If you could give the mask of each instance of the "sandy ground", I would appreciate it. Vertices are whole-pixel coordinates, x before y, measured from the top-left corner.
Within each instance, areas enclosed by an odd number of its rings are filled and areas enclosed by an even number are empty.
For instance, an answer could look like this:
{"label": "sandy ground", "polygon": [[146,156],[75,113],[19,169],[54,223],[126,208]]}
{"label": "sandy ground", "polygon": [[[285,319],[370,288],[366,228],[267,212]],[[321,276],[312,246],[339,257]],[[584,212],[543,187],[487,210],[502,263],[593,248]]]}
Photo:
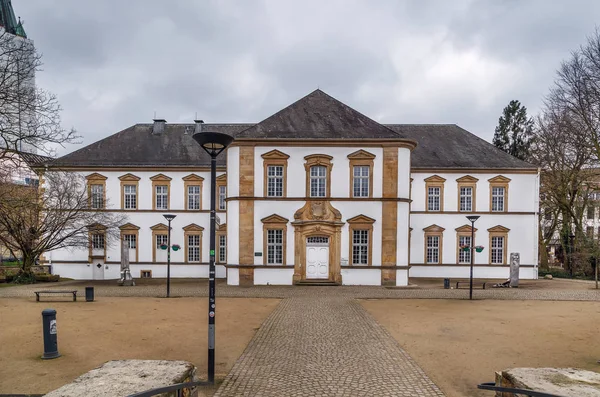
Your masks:
{"label": "sandy ground", "polygon": [[[33,299],[0,299],[0,393],[45,393],[57,388],[107,361],[117,359],[151,359],[186,360],[195,363],[201,377],[205,377],[207,365],[207,298],[101,298],[92,303],[80,302],[37,302]],[[224,378],[264,320],[280,301],[275,299],[250,299],[222,298],[217,300],[216,378]],[[43,349],[41,311],[49,307],[57,310],[58,347],[62,357],[52,360],[40,360]]]}
{"label": "sandy ground", "polygon": [[477,391],[476,384],[494,381],[494,371],[515,367],[576,367],[600,372],[600,338],[598,330],[600,323],[600,304],[595,302],[514,301],[403,300],[368,300],[360,302],[392,335],[448,396],[491,396],[490,392]]}

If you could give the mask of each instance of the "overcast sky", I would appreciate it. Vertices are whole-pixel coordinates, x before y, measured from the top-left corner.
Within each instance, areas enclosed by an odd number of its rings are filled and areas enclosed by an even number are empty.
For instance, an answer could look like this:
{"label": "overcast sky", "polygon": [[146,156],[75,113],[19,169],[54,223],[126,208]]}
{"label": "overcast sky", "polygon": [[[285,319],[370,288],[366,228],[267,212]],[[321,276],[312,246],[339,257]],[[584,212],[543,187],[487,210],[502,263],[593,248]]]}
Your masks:
{"label": "overcast sky", "polygon": [[[86,145],[139,122],[150,122],[154,114],[171,122],[191,122],[196,114],[207,122],[258,122],[312,91],[317,87],[381,123],[455,123],[490,141],[502,109],[511,99],[519,99],[535,116],[560,64],[600,23],[600,1],[495,0],[411,1],[298,0],[294,1],[104,0],[12,0],[15,14],[22,18],[27,33],[44,57],[44,70],[37,75],[37,84],[57,94],[62,105],[64,127],[76,127]],[[59,153],[63,154],[82,146],[70,146]]]}

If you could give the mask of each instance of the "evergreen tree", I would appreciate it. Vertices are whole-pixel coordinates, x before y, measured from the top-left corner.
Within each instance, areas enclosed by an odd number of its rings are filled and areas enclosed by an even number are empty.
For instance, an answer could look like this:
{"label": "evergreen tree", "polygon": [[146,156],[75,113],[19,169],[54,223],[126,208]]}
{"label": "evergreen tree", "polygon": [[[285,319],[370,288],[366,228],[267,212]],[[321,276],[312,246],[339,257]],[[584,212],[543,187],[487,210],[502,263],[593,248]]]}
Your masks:
{"label": "evergreen tree", "polygon": [[502,115],[496,128],[493,140],[493,144],[498,148],[522,160],[528,159],[529,151],[533,130],[534,122],[532,118],[528,117],[526,107],[521,105],[518,100],[512,100],[504,109]]}

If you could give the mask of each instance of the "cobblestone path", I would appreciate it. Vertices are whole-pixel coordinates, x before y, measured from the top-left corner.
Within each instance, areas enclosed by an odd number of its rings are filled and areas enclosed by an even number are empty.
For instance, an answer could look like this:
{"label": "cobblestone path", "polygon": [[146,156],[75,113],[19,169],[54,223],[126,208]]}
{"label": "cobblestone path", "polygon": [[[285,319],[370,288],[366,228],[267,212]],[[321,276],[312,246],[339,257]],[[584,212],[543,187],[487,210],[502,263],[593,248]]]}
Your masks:
{"label": "cobblestone path", "polygon": [[382,327],[352,298],[317,297],[293,297],[283,300],[263,324],[236,363],[215,396],[433,396],[444,395],[412,359]]}

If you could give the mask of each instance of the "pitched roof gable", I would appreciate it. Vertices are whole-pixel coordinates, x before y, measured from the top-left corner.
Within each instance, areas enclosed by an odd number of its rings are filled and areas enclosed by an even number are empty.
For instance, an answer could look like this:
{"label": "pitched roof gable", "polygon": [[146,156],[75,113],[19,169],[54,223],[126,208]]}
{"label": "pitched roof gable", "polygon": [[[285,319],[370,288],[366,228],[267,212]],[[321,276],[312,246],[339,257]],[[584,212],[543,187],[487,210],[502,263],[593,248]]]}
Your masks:
{"label": "pitched roof gable", "polygon": [[253,139],[334,139],[386,139],[403,138],[402,135],[389,129],[318,89],[257,124],[235,135],[236,139],[248,138]]}

